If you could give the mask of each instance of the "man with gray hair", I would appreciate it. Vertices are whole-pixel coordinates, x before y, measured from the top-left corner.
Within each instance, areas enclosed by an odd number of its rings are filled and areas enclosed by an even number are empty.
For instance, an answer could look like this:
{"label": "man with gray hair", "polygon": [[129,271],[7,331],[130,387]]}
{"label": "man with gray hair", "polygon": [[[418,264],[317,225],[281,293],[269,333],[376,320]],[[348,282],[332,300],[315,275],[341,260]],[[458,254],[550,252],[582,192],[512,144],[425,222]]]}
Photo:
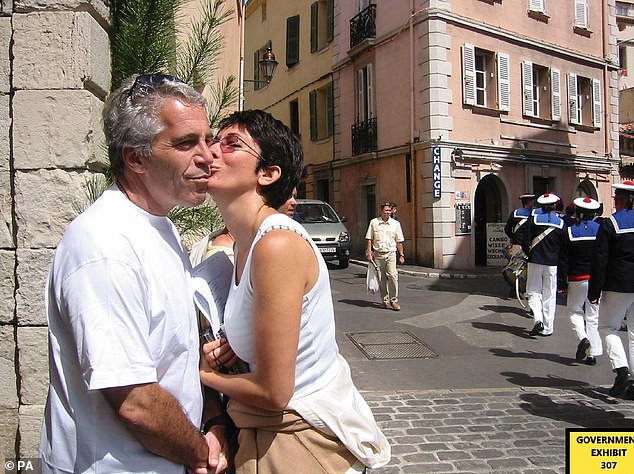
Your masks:
{"label": "man with gray hair", "polygon": [[172,75],[151,74],[131,77],[109,96],[104,107],[103,119],[111,167],[117,182],[70,224],[57,249],[46,289],[46,305],[49,328],[49,360],[50,384],[40,445],[43,472],[141,472],[182,473],[187,469],[193,472],[222,472],[226,466],[224,455],[224,423],[217,395],[204,406],[199,377],[199,332],[191,285],[191,265],[174,226],[166,216],[175,206],[195,206],[204,202],[212,159],[209,147],[212,137],[202,95]]}

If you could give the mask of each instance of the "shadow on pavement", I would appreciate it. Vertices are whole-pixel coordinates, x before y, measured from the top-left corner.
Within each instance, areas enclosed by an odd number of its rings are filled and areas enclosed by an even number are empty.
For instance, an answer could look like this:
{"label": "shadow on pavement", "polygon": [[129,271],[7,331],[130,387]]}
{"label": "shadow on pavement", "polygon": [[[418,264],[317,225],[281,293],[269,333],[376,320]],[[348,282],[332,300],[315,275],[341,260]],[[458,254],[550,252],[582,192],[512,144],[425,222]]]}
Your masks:
{"label": "shadow on pavement", "polygon": [[[634,425],[634,421],[625,417],[622,413],[610,410],[605,410],[588,405],[581,402],[574,403],[568,402],[559,403],[544,395],[527,393],[520,395],[520,398],[527,403],[519,404],[521,408],[530,414],[581,426],[588,428],[606,428],[631,427]],[[613,403],[619,403],[615,399]]]}
{"label": "shadow on pavement", "polygon": [[533,339],[533,337],[528,334],[528,330],[524,327],[514,326],[506,324],[496,323],[491,323],[475,321],[471,323],[473,328],[486,330],[492,332],[502,332],[509,333],[518,337],[526,339]]}
{"label": "shadow on pavement", "polygon": [[499,357],[520,358],[536,360],[546,360],[568,366],[575,366],[580,364],[575,359],[564,357],[558,354],[548,353],[542,353],[530,351],[526,352],[515,352],[505,349],[493,348],[489,351],[494,355]]}
{"label": "shadow on pavement", "polygon": [[368,307],[373,307],[377,309],[381,309],[380,307],[380,303],[378,302],[370,301],[366,300],[348,299],[340,299],[339,302],[341,303],[359,307],[367,308]]}
{"label": "shadow on pavement", "polygon": [[482,305],[479,309],[486,311],[494,312],[499,313],[509,313],[518,315],[525,318],[532,319],[532,317],[526,309],[521,308],[514,306],[490,305]]}

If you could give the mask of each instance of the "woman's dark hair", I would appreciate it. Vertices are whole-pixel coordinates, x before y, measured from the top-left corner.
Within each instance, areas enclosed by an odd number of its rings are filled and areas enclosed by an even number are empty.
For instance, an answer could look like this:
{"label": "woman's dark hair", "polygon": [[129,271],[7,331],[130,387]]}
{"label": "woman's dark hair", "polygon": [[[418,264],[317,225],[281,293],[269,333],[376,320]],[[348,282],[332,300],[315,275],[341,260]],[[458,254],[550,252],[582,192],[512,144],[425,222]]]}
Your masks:
{"label": "woman's dark hair", "polygon": [[260,193],[268,205],[276,209],[286,202],[299,182],[303,167],[303,153],[300,141],[297,137],[288,127],[268,113],[261,110],[236,111],[221,121],[219,125],[219,131],[235,125],[241,130],[247,132],[257,144],[260,150],[260,156],[256,172],[274,166],[279,166],[281,170],[281,178],[271,184],[260,188]]}

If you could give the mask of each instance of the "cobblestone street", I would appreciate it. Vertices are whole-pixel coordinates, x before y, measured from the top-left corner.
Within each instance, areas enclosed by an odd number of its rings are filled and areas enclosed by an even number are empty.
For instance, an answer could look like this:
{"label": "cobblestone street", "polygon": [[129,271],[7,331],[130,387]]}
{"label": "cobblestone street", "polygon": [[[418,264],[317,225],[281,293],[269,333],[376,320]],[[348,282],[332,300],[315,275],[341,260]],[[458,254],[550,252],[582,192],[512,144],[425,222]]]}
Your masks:
{"label": "cobblestone street", "polygon": [[590,389],[586,388],[578,389],[567,387],[560,389],[544,388],[490,389],[439,391],[364,393],[392,446],[392,460],[388,466],[370,471],[383,474],[394,473],[457,473],[480,472],[532,473],[565,473],[565,428],[591,429],[634,428],[634,403],[606,396],[607,388]]}

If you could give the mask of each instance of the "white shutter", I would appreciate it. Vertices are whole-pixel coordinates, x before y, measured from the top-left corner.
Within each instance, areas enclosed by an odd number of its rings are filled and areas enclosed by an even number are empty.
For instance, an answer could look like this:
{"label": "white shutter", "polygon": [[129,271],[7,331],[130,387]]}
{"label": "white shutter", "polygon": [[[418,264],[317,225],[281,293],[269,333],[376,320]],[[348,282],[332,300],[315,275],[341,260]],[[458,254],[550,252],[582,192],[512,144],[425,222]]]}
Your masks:
{"label": "white shutter", "polygon": [[545,1],[543,0],[530,0],[529,3],[529,10],[543,13],[545,10]]}
{"label": "white shutter", "polygon": [[470,105],[475,105],[476,88],[475,85],[475,48],[472,44],[465,43],[463,46],[463,103]]}
{"label": "white shutter", "polygon": [[509,59],[509,55],[504,53],[497,53],[497,70],[498,98],[498,106],[499,110],[508,111],[510,110],[510,80]]}
{"label": "white shutter", "polygon": [[575,26],[582,28],[588,28],[588,4],[587,0],[575,0]]}
{"label": "white shutter", "polygon": [[368,111],[368,118],[373,118],[376,116],[375,109],[374,91],[373,78],[373,64],[369,63],[366,67],[367,73],[367,89]]}
{"label": "white shutter", "polygon": [[593,78],[592,83],[593,117],[593,123],[594,127],[599,128],[601,127],[602,119],[602,107],[601,98],[602,92],[601,85],[601,81]]}
{"label": "white shutter", "polygon": [[532,62],[528,61],[522,61],[522,76],[523,98],[523,114],[526,116],[534,116],[533,101],[533,66]]}
{"label": "white shutter", "polygon": [[550,69],[551,91],[551,116],[552,120],[559,121],[561,118],[561,95],[560,72],[558,69]]}
{"label": "white shutter", "polygon": [[362,68],[357,71],[357,96],[358,94],[357,103],[357,122],[361,122],[367,120],[366,114],[365,91],[364,68]]}
{"label": "white shutter", "polygon": [[580,118],[578,112],[577,79],[577,75],[573,73],[568,73],[568,88],[569,110],[569,123],[574,124],[579,124]]}

